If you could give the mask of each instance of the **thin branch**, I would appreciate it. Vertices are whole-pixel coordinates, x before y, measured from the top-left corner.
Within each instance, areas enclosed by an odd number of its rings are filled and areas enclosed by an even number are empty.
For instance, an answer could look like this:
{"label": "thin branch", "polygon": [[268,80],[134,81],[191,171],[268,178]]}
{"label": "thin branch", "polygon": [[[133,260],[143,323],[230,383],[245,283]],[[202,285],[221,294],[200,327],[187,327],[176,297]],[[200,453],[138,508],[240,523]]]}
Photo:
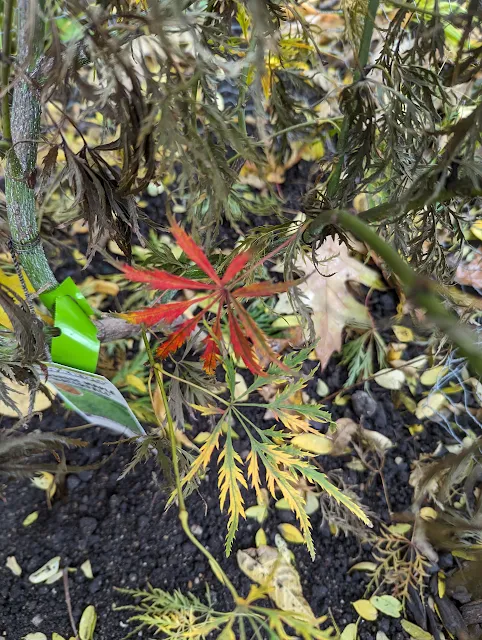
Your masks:
{"label": "thin branch", "polygon": [[[399,279],[406,293],[414,302],[418,306],[425,310],[429,319],[452,340],[477,374],[482,375],[482,350],[478,346],[479,338],[476,333],[466,325],[461,323],[457,315],[446,308],[442,299],[437,292],[437,285],[430,280],[419,276],[397,251],[360,218],[347,211],[341,210],[334,210],[321,213],[317,218],[318,230],[324,219],[325,225],[338,224],[354,234],[359,239],[364,242],[385,261],[388,266]],[[309,236],[313,237],[309,227],[307,232]]]}

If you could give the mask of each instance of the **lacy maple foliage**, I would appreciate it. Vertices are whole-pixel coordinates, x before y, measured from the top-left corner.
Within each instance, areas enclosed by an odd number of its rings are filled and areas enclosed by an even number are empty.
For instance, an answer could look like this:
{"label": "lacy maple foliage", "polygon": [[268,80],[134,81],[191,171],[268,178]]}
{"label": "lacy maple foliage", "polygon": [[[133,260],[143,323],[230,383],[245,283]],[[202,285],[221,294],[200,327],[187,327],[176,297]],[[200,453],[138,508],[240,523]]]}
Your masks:
{"label": "lacy maple foliage", "polygon": [[149,308],[119,315],[129,322],[151,326],[162,321],[171,323],[182,315],[187,309],[202,302],[207,301],[203,309],[192,317],[181,323],[158,348],[156,354],[158,358],[163,359],[181,347],[193,332],[199,323],[218,302],[218,306],[215,318],[210,327],[210,332],[204,339],[204,350],[201,356],[204,370],[209,374],[213,374],[220,359],[222,338],[221,321],[223,313],[227,315],[230,340],[236,356],[241,359],[250,371],[256,375],[265,376],[264,372],[258,361],[258,356],[270,362],[276,362],[281,368],[287,369],[268,344],[267,337],[242,305],[241,300],[247,298],[265,297],[286,291],[298,281],[274,283],[268,281],[240,286],[236,286],[250,271],[244,271],[252,255],[248,250],[237,254],[231,261],[222,277],[218,275],[201,247],[173,220],[170,226],[170,230],[176,241],[185,253],[207,276],[208,281],[204,282],[172,274],[162,270],[152,270],[135,268],[125,264],[120,268],[130,281],[146,283],[158,291],[175,290],[184,288],[206,292],[205,294],[191,299],[160,304]]}

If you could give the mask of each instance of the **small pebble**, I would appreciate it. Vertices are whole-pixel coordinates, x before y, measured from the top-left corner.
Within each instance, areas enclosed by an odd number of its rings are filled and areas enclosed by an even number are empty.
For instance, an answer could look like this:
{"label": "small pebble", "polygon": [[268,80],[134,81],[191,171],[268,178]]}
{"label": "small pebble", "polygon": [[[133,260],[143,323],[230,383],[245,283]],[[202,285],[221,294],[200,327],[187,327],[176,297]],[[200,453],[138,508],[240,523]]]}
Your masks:
{"label": "small pebble", "polygon": [[351,399],[353,408],[358,417],[370,417],[374,415],[377,410],[378,405],[376,401],[369,394],[364,391],[359,390],[352,394]]}

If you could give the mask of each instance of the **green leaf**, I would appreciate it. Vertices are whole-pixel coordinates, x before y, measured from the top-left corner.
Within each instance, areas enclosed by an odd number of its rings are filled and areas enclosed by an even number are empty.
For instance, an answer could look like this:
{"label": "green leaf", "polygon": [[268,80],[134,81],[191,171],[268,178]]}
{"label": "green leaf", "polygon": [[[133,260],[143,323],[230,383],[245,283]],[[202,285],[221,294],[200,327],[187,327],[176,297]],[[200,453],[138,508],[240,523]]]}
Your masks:
{"label": "green leaf", "polygon": [[410,621],[403,619],[401,623],[402,628],[415,640],[433,640],[433,636],[428,632],[424,630]]}
{"label": "green leaf", "polygon": [[379,596],[375,595],[370,598],[370,601],[376,609],[385,614],[394,618],[399,618],[403,607],[401,602],[396,598],[390,595],[385,595]]}
{"label": "green leaf", "polygon": [[79,625],[79,634],[80,640],[93,640],[94,634],[95,629],[97,621],[97,616],[96,611],[93,605],[88,605],[84,611],[83,611]]}
{"label": "green leaf", "polygon": [[38,518],[39,514],[39,511],[35,511],[26,516],[27,517],[23,520],[22,525],[25,527],[27,527],[34,523]]}
{"label": "green leaf", "polygon": [[315,482],[334,498],[338,502],[342,504],[363,521],[367,526],[372,527],[373,525],[360,506],[348,497],[334,485],[329,481],[326,475],[310,467],[307,467],[301,471],[305,477]]}
{"label": "green leaf", "polygon": [[344,629],[340,636],[340,640],[357,640],[357,625],[354,623],[349,623]]}

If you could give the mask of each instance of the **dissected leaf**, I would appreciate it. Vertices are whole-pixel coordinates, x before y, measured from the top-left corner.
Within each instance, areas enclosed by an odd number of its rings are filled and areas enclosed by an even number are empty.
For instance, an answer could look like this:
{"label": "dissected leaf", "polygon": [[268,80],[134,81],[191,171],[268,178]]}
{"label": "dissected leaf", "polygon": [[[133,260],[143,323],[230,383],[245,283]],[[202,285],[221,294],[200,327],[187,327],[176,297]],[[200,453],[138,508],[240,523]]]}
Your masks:
{"label": "dissected leaf", "polygon": [[316,252],[316,265],[305,256],[297,265],[308,276],[298,287],[312,310],[312,317],[317,337],[319,341],[315,349],[323,369],[334,352],[340,351],[342,344],[342,333],[345,326],[353,324],[359,327],[371,327],[368,309],[356,300],[347,290],[346,282],[355,281],[372,288],[383,289],[384,286],[376,272],[349,255],[347,245],[329,236]]}
{"label": "dissected leaf", "polygon": [[379,596],[375,595],[370,598],[371,604],[377,609],[384,614],[395,618],[399,618],[401,614],[403,607],[402,603],[396,598],[390,595],[385,595]]}
{"label": "dissected leaf", "polygon": [[378,611],[370,601],[365,599],[361,599],[351,603],[360,617],[366,620],[371,621],[375,621],[378,615]]}
{"label": "dissected leaf", "polygon": [[268,588],[269,595],[275,603],[277,607],[284,611],[290,611],[303,614],[314,623],[315,617],[309,605],[303,596],[300,579],[296,570],[283,554],[275,548],[267,546],[262,546],[257,549],[248,549],[237,553],[238,566],[252,581]]}
{"label": "dissected leaf", "polygon": [[403,386],[405,382],[405,376],[404,372],[398,369],[391,369],[387,368],[382,370],[378,372],[374,378],[375,382],[380,386],[386,389],[395,390],[400,390]]}
{"label": "dissected leaf", "polygon": [[29,576],[29,581],[35,584],[38,584],[46,581],[57,573],[59,570],[61,558],[60,556],[56,556],[50,560],[45,564]]}
{"label": "dissected leaf", "polygon": [[422,629],[422,628],[407,620],[401,620],[401,625],[406,632],[415,640],[433,640],[433,636],[428,632]]}
{"label": "dissected leaf", "polygon": [[93,640],[94,636],[94,633],[97,621],[97,614],[94,605],[90,605],[85,608],[82,614],[79,625],[79,636],[80,640]]}

